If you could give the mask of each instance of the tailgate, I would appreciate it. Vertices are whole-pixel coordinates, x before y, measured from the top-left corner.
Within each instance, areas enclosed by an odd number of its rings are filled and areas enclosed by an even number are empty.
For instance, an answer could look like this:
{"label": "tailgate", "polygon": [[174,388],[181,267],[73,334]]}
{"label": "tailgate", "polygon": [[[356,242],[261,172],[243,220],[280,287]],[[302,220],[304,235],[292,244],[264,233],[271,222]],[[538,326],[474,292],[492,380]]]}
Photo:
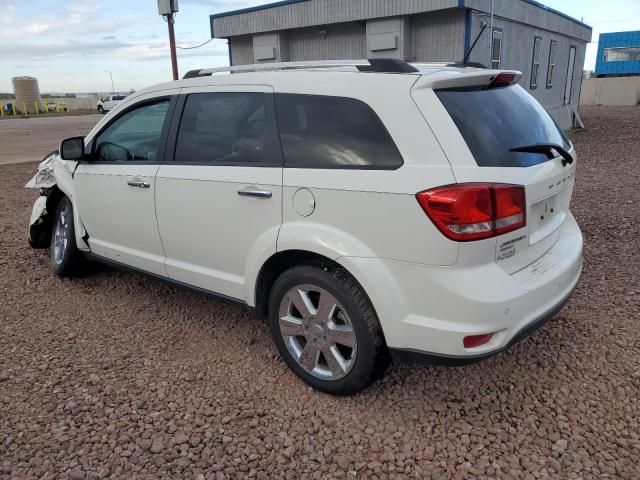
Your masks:
{"label": "tailgate", "polygon": [[[418,83],[411,94],[441,142],[458,183],[485,182],[521,185],[525,187],[527,223],[524,228],[482,241],[485,247],[476,250],[484,252],[485,261],[495,261],[511,274],[532,263],[547,252],[557,239],[559,228],[568,216],[575,176],[575,153],[572,145],[541,105],[519,85],[503,85],[493,88],[485,83],[476,87],[470,86],[437,89],[421,87]],[[489,242],[494,242],[495,248],[486,248]]]}

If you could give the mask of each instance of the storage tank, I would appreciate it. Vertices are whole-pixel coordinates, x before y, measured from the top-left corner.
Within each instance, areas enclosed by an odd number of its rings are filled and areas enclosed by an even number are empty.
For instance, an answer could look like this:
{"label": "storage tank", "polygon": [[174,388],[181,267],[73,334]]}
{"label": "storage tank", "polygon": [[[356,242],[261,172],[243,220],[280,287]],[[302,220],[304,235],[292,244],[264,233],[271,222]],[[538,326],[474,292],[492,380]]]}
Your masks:
{"label": "storage tank", "polygon": [[23,113],[35,113],[36,109],[35,105],[37,101],[39,111],[42,111],[42,102],[37,79],[32,77],[24,76],[19,77],[14,77],[12,81],[16,98],[16,106],[17,110]]}

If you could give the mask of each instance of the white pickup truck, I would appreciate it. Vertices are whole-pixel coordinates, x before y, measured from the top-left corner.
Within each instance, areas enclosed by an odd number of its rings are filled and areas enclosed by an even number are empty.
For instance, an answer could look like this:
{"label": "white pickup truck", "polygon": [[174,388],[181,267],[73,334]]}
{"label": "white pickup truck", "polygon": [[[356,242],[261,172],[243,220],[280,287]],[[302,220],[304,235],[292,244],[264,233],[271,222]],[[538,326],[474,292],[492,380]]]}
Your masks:
{"label": "white pickup truck", "polygon": [[97,102],[97,108],[98,112],[103,113],[107,112],[113,108],[120,102],[126,98],[126,95],[116,94],[112,94],[102,99]]}

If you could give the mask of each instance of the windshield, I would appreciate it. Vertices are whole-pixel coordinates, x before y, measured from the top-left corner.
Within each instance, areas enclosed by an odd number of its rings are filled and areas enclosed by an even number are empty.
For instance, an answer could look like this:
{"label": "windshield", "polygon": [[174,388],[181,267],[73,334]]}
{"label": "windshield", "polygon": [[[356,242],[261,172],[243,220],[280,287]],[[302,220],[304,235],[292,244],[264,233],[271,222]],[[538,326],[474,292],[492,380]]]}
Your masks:
{"label": "windshield", "polygon": [[496,167],[525,167],[535,165],[550,160],[544,153],[518,152],[509,151],[514,148],[539,144],[555,144],[568,150],[572,147],[555,122],[539,103],[519,85],[504,88],[469,90],[448,89],[435,91],[437,95],[460,131],[479,166]]}

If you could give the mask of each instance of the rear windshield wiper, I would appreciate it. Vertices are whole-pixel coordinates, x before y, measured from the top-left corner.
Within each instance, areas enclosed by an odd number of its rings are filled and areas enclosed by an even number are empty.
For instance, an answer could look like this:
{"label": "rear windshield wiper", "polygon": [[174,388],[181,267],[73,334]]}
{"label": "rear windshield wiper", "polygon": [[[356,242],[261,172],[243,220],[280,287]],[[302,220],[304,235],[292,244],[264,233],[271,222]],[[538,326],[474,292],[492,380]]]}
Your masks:
{"label": "rear windshield wiper", "polygon": [[561,146],[556,144],[547,144],[539,143],[541,144],[528,145],[515,147],[510,149],[511,152],[536,153],[544,154],[550,159],[556,158],[559,153],[563,158],[562,162],[564,167],[565,165],[573,163],[573,158],[567,150]]}

